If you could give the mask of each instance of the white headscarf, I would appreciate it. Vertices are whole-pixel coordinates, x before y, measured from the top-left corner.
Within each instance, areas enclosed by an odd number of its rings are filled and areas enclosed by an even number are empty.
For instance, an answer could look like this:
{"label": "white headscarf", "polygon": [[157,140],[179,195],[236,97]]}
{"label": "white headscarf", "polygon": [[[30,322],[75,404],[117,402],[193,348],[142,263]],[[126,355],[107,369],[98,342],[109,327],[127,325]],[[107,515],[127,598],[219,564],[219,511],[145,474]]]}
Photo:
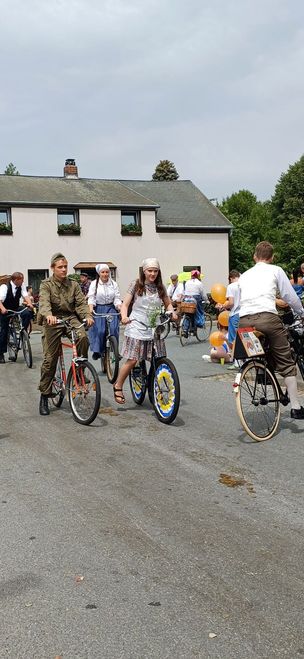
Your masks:
{"label": "white headscarf", "polygon": [[95,266],[97,267],[95,268],[98,275],[99,275],[100,271],[102,270],[106,270],[110,271],[110,269],[108,265],[104,263],[101,263]]}
{"label": "white headscarf", "polygon": [[160,267],[158,260],[155,258],[145,258],[142,263],[142,267],[143,271],[144,271],[149,268],[157,268],[159,271]]}

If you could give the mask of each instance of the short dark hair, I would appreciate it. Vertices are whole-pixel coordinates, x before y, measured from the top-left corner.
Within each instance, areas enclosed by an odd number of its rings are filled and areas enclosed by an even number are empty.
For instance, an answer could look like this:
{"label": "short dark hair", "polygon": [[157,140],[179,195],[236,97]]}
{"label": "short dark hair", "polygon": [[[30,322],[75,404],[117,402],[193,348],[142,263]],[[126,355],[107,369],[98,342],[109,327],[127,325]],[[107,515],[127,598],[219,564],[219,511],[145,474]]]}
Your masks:
{"label": "short dark hair", "polygon": [[257,259],[264,260],[268,260],[272,258],[273,254],[273,247],[271,243],[267,241],[262,241],[256,245],[255,251],[255,255]]}
{"label": "short dark hair", "polygon": [[240,275],[239,271],[235,270],[231,270],[229,273],[229,279],[231,278],[235,278],[240,277]]}
{"label": "short dark hair", "polygon": [[84,276],[89,277],[88,273],[86,272],[82,272],[81,271],[80,276]]}

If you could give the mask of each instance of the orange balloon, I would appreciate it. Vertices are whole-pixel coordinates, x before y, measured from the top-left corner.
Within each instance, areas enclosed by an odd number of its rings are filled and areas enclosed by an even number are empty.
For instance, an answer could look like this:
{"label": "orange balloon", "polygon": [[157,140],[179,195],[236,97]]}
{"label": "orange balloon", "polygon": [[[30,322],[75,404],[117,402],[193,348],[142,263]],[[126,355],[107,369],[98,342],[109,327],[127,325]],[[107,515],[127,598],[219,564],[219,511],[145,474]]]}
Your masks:
{"label": "orange balloon", "polygon": [[212,286],[211,291],[211,296],[213,300],[217,303],[223,304],[226,300],[226,288],[223,284],[217,283]]}
{"label": "orange balloon", "polygon": [[222,345],[224,343],[225,339],[225,338],[222,332],[218,331],[215,331],[209,336],[209,340],[210,344],[214,347],[218,347]]}
{"label": "orange balloon", "polygon": [[229,319],[229,313],[226,309],[219,314],[217,321],[218,319],[218,322],[221,326],[228,327]]}

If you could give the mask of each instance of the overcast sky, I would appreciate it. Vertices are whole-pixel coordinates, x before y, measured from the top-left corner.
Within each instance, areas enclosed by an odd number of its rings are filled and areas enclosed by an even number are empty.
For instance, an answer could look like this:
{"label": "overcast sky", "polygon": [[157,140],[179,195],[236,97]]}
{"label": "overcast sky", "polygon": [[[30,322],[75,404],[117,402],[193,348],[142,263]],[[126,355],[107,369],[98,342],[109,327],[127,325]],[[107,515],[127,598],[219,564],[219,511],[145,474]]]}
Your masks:
{"label": "overcast sky", "polygon": [[269,198],[281,173],[303,154],[304,62],[304,0],[68,0],[0,0],[1,18],[0,173],[10,161],[16,165],[21,174],[62,176],[65,158],[76,158],[80,177],[149,179],[160,159],[172,159],[182,179],[190,179],[209,197],[222,198],[245,187],[262,199]]}

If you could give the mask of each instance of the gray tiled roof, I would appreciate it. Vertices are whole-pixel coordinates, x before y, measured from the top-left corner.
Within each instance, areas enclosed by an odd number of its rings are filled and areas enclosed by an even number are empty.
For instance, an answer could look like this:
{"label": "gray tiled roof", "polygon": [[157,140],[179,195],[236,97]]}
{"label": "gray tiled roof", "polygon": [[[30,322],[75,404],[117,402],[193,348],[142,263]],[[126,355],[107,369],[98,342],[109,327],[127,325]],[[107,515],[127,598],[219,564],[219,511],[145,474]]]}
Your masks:
{"label": "gray tiled roof", "polygon": [[155,208],[157,204],[117,181],[79,178],[77,179],[61,177],[41,177],[0,175],[0,204],[23,205],[27,204],[40,206],[45,205],[56,206],[63,205],[89,207],[110,207]]}
{"label": "gray tiled roof", "polygon": [[233,226],[230,222],[191,181],[187,180],[167,181],[140,181],[129,180],[121,182],[133,190],[146,196],[158,203],[160,207],[157,213],[157,224],[158,228],[172,227],[181,228],[199,227],[204,228],[216,228],[229,230]]}
{"label": "gray tiled roof", "polygon": [[157,229],[162,230],[188,230],[195,229],[206,230],[210,229],[227,231],[233,226],[224,216],[192,182],[187,180],[169,181],[112,180],[79,178],[51,177],[14,176],[0,175],[0,205],[63,206],[88,208],[93,207],[108,208],[157,209]]}

